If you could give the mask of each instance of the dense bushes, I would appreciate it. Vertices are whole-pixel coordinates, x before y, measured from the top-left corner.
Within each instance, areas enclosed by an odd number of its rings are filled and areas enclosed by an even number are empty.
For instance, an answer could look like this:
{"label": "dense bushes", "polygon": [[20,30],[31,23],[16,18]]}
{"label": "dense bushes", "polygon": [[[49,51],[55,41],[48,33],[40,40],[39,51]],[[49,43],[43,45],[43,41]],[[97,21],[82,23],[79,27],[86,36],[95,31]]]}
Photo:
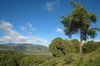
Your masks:
{"label": "dense bushes", "polygon": [[23,58],[20,63],[21,63],[20,66],[40,66],[38,65],[43,63],[48,59],[46,57],[40,56],[28,56],[24,58]]}
{"label": "dense bushes", "polygon": [[95,50],[100,47],[100,42],[88,41],[87,42],[83,44],[83,53],[88,53]]}
{"label": "dense bushes", "polygon": [[0,50],[0,66],[19,66],[20,62],[21,59],[25,57],[26,56],[22,54],[22,53],[14,51],[4,50]]}
{"label": "dense bushes", "polygon": [[[56,66],[56,65],[60,66],[58,65],[63,66],[65,63],[65,65],[68,64],[72,64],[72,66],[100,66],[100,62],[99,64],[100,60],[100,42],[88,41],[84,43],[82,47],[83,53],[83,57],[80,58],[79,51],[79,46],[80,42],[76,39],[70,40],[59,38],[54,38],[56,39],[52,40],[51,45],[50,43],[49,48],[55,58],[59,57],[60,58],[62,57],[63,59],[58,59],[63,61],[62,62],[60,61],[61,62],[54,60],[55,61],[51,60],[45,63],[43,63],[44,65],[49,64],[49,66],[50,66],[51,63],[51,66]],[[96,52],[91,54],[89,53],[91,52],[94,51]],[[94,50],[97,50],[99,48],[98,52]],[[84,56],[85,54],[89,56]],[[56,61],[55,62],[55,63],[52,62]]]}
{"label": "dense bushes", "polygon": [[57,64],[62,62],[62,58],[53,58],[49,60],[42,64],[39,65],[41,66],[56,66]]}
{"label": "dense bushes", "polygon": [[49,50],[52,52],[53,56],[57,57],[65,55],[65,51],[64,53],[65,48],[64,47],[66,42],[62,40],[64,39],[60,38],[57,38],[53,40],[52,41],[52,42],[49,46]]}
{"label": "dense bushes", "polygon": [[98,49],[94,51],[91,53],[89,53],[80,58],[79,55],[80,54],[74,53],[70,53],[65,56],[61,57],[56,57],[52,58],[49,60],[39,65],[42,66],[68,66],[66,65],[71,66],[100,66],[100,48],[98,48]]}
{"label": "dense bushes", "polygon": [[49,48],[52,53],[54,57],[60,57],[70,53],[75,53],[79,51],[79,41],[76,39],[70,41],[70,40],[59,38],[54,38],[56,39],[52,40],[51,45],[50,43]]}
{"label": "dense bushes", "polygon": [[[67,55],[65,54],[74,53],[79,53],[79,50],[80,42],[76,39],[71,40],[63,39],[59,37],[57,38],[56,38],[53,40],[52,41],[50,45],[49,46],[49,50],[53,53],[51,54],[55,57],[59,57]],[[95,50],[100,47],[100,42],[88,41],[82,45],[84,46],[82,47],[83,53],[90,53],[90,52]]]}
{"label": "dense bushes", "polygon": [[39,56],[27,55],[21,53],[17,51],[5,50],[0,50],[0,66],[40,66],[38,65],[44,62],[49,59],[49,55],[48,57],[43,56]]}

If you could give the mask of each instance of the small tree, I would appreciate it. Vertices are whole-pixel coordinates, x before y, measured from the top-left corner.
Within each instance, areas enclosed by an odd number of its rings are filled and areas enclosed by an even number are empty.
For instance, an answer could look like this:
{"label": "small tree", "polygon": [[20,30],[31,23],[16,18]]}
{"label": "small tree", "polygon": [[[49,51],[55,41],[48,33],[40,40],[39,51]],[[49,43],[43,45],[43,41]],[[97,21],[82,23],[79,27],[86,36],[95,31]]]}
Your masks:
{"label": "small tree", "polygon": [[95,38],[97,34],[96,31],[99,31],[100,29],[96,27],[90,28],[91,27],[91,23],[96,23],[96,20],[97,16],[93,13],[87,11],[84,6],[80,6],[82,5],[76,3],[72,1],[70,3],[74,5],[74,9],[70,15],[68,16],[62,16],[63,20],[61,22],[64,26],[65,27],[64,32],[69,38],[71,38],[73,34],[80,34],[80,50],[79,48],[80,52],[80,56],[82,53],[82,42],[85,41],[90,37],[91,38]]}
{"label": "small tree", "polygon": [[[50,45],[49,44],[49,49],[52,53],[54,57],[60,57],[66,55],[68,55],[70,53],[75,53],[79,51],[76,49],[79,45],[78,44],[78,40],[74,40],[76,39],[70,41],[70,40],[60,38],[60,37],[53,39]],[[75,46],[75,44],[76,44],[76,45]]]}
{"label": "small tree", "polygon": [[50,45],[49,44],[49,49],[52,53],[54,57],[59,57],[65,55],[64,49],[64,45],[65,41],[64,43],[62,38],[58,37],[59,38],[56,38],[53,40],[52,41]]}

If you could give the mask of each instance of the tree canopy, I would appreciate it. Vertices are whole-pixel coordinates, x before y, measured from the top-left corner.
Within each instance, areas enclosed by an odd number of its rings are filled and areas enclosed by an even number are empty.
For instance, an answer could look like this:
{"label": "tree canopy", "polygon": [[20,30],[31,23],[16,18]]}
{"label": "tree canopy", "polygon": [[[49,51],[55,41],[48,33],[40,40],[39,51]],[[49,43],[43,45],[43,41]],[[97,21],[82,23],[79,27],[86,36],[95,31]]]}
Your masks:
{"label": "tree canopy", "polygon": [[95,38],[97,34],[96,30],[97,31],[100,31],[100,29],[96,27],[91,27],[92,22],[93,23],[96,23],[97,19],[97,18],[96,14],[92,13],[93,12],[88,12],[84,6],[82,6],[79,4],[75,2],[72,1],[70,2],[74,7],[73,11],[68,15],[70,16],[62,16],[63,20],[61,22],[64,26],[65,27],[64,32],[69,38],[71,38],[73,34],[80,34],[80,50],[79,48],[80,52],[80,56],[82,53],[82,45],[83,41],[85,41],[89,38]]}
{"label": "tree canopy", "polygon": [[96,31],[99,31],[100,29],[96,27],[90,28],[91,27],[91,23],[96,23],[97,17],[94,13],[88,12],[84,6],[80,6],[82,5],[76,3],[72,1],[72,2],[70,3],[74,5],[74,9],[73,10],[69,15],[70,16],[62,16],[63,20],[61,22],[64,26],[65,27],[64,32],[67,36],[71,38],[73,34],[80,34],[80,38],[81,40],[85,40],[85,41],[90,37],[91,38],[95,38],[97,34]]}

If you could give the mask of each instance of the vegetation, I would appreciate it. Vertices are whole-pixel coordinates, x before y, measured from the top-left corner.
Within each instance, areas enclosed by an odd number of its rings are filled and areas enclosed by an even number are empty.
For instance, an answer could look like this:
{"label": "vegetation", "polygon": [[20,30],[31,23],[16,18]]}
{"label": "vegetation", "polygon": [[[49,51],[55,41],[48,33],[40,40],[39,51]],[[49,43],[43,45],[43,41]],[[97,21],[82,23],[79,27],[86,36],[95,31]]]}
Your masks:
{"label": "vegetation", "polygon": [[7,50],[0,50],[0,66],[39,66],[39,64],[40,64],[48,60],[49,60],[50,56],[41,56],[43,55],[38,56],[30,55],[26,55],[22,53],[17,51]]}
{"label": "vegetation", "polygon": [[[76,39],[71,40],[63,39],[59,37],[57,38],[55,38],[50,45],[49,48],[53,55],[54,56],[48,55],[37,55],[37,54],[35,55],[22,53],[22,51],[8,50],[0,50],[0,66],[40,66],[38,65],[43,66],[65,66],[63,65],[67,66],[65,65],[72,66],[90,66],[88,65],[92,66],[90,65],[96,66],[94,65],[98,66],[100,65],[99,63],[100,59],[99,61],[100,57],[100,42],[88,41],[87,42],[83,44],[83,48],[84,56],[81,58],[79,58],[79,48],[78,50],[79,46],[79,41]],[[62,49],[64,50],[61,50]],[[64,53],[66,54],[63,54]]]}
{"label": "vegetation", "polygon": [[80,58],[79,57],[80,55],[76,53],[70,53],[64,56],[60,57],[56,57],[52,58],[49,60],[39,65],[42,66],[100,66],[100,62],[99,64],[100,60],[100,47],[94,51],[90,53],[86,54]]}
{"label": "vegetation", "polygon": [[82,58],[79,59],[74,62],[73,66],[100,66],[100,62],[99,64],[100,60],[100,48],[98,49],[97,50],[92,52],[93,53],[90,53]]}
{"label": "vegetation", "polygon": [[100,47],[100,42],[88,41],[87,42],[83,44],[83,53],[88,53],[94,51],[98,48]]}
{"label": "vegetation", "polygon": [[[90,28],[91,27],[91,23],[96,23],[96,18],[97,18],[95,14],[87,11],[85,7],[80,5],[81,4],[74,3],[76,2],[72,2],[70,3],[74,5],[74,10],[72,12],[69,16],[62,16],[63,20],[60,22],[64,25],[65,29],[64,32],[67,36],[71,38],[73,34],[80,34],[80,41],[79,41],[76,39],[69,40],[67,39],[63,39],[59,37],[56,38],[52,40],[51,44],[49,45],[49,49],[48,51],[48,47],[38,45],[24,44],[19,44],[21,45],[15,44],[1,44],[0,47],[0,66],[100,66],[100,42],[88,41],[84,43],[83,42],[84,41],[85,41],[89,38],[95,38],[97,34],[96,31],[99,31],[100,29],[96,27]],[[83,56],[79,57],[81,56],[79,55],[83,52]],[[52,57],[51,55],[52,52]],[[83,43],[83,45],[81,44]],[[80,54],[78,53],[80,52]],[[49,54],[46,54],[47,53]]]}
{"label": "vegetation", "polygon": [[48,47],[40,45],[26,44],[0,44],[0,49],[3,50],[11,50],[20,51],[26,54],[37,55],[50,55],[51,54],[48,49]]}
{"label": "vegetation", "polygon": [[70,53],[76,53],[80,50],[78,50],[79,46],[79,41],[76,39],[70,40],[72,41],[65,39],[64,39],[57,37],[59,38],[55,38],[54,41],[53,39],[50,45],[49,46],[50,51],[51,51],[53,56],[56,57],[60,57]]}
{"label": "vegetation", "polygon": [[73,34],[80,34],[80,54],[82,54],[82,45],[83,41],[85,41],[90,37],[91,38],[95,38],[97,34],[96,31],[99,31],[100,29],[96,27],[90,28],[91,27],[91,23],[96,23],[97,16],[93,13],[87,11],[85,7],[80,5],[81,4],[78,4],[72,1],[70,2],[73,6],[74,4],[74,8],[72,12],[69,16],[62,16],[63,20],[61,22],[64,26],[65,27],[64,32],[69,38],[71,38]]}

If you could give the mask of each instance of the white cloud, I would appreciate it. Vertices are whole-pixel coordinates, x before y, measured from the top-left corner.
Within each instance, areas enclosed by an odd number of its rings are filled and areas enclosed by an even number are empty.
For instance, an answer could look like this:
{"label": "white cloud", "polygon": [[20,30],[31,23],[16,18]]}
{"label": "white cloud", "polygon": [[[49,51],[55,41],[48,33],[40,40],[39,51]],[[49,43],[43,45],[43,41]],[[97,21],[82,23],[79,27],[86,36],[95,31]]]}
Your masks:
{"label": "white cloud", "polygon": [[30,29],[32,30],[36,30],[35,27],[34,29],[31,23],[28,23]]}
{"label": "white cloud", "polygon": [[43,43],[47,43],[47,40],[43,39],[39,37],[34,37],[26,36],[22,35],[16,31],[12,29],[13,27],[13,25],[8,22],[4,21],[3,20],[0,24],[0,32],[2,32],[6,34],[7,34],[7,35],[1,38],[0,39],[0,43],[6,43],[13,42],[17,43],[15,42],[20,43],[32,43],[36,42]]}
{"label": "white cloud", "polygon": [[[22,42],[27,40],[29,38],[27,37],[26,37],[20,34],[11,28],[14,26],[8,22],[2,21],[0,25],[0,31],[6,33],[8,35],[3,37],[3,38],[0,39],[1,40],[6,42],[7,40],[8,42],[10,41],[14,42],[12,41],[17,41]],[[11,41],[11,39],[12,39],[12,40]]]}
{"label": "white cloud", "polygon": [[63,33],[63,30],[61,28],[57,28],[56,31],[56,32]]}
{"label": "white cloud", "polygon": [[45,9],[50,12],[51,11],[55,10],[55,9],[59,4],[59,0],[54,0],[51,2],[47,1],[45,5]]}
{"label": "white cloud", "polygon": [[35,42],[39,43],[38,42],[42,44],[48,44],[48,41],[44,39],[39,37],[33,37],[35,36],[29,38],[33,40],[29,40],[25,43],[37,43]]}
{"label": "white cloud", "polygon": [[22,30],[26,32],[27,28],[28,27],[22,26],[20,26]]}
{"label": "white cloud", "polygon": [[[1,40],[0,38],[0,42],[4,43],[8,42],[13,42],[14,41],[12,37],[8,36],[4,36]],[[7,42],[5,42],[5,41],[6,41]]]}
{"label": "white cloud", "polygon": [[27,33],[32,34],[32,31],[35,31],[37,29],[33,28],[32,24],[28,22],[26,26],[20,26],[20,27],[23,31]]}

